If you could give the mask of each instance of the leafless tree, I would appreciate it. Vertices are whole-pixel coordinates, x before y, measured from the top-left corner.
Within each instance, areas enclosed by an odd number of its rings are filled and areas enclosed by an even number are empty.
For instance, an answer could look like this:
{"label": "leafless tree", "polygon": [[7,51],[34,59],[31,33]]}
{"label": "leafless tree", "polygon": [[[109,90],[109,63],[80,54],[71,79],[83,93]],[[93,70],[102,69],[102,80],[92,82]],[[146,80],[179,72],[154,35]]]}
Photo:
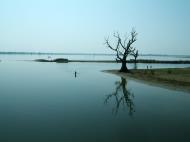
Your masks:
{"label": "leafless tree", "polygon": [[135,50],[137,51],[131,54],[134,58],[134,62],[137,63],[137,58],[139,55],[138,50]]}
{"label": "leafless tree", "polygon": [[129,37],[125,37],[122,41],[122,39],[119,33],[114,33],[114,38],[116,38],[117,42],[117,43],[114,48],[113,45],[110,44],[109,38],[105,39],[107,47],[111,49],[116,52],[116,60],[117,62],[121,62],[122,64],[120,71],[121,72],[129,72],[129,71],[126,64],[127,64],[127,58],[129,55],[134,53],[136,49],[132,46],[137,39],[136,36],[137,38],[137,33],[133,28],[132,30]]}

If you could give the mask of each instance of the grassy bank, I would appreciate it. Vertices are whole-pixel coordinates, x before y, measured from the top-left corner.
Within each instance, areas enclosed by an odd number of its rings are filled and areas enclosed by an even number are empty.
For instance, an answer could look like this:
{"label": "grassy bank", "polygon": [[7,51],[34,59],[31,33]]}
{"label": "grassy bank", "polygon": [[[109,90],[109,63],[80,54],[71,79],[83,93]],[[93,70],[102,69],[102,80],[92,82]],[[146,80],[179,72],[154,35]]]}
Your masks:
{"label": "grassy bank", "polygon": [[106,71],[106,72],[115,74],[126,78],[131,77],[137,79],[142,80],[146,82],[172,87],[175,89],[184,89],[190,91],[190,68],[174,68],[170,69],[145,69],[131,70],[131,73],[121,73],[117,70],[110,70]]}

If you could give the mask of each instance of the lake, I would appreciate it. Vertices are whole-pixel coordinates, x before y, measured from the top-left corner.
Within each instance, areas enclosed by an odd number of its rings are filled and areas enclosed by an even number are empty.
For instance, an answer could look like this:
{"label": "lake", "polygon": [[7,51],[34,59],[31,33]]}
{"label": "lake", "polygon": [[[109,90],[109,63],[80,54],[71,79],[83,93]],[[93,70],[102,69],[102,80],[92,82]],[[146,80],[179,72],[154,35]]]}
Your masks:
{"label": "lake", "polygon": [[[118,69],[121,65],[113,63],[68,63],[64,64],[50,63],[44,63],[21,61],[11,61],[3,60],[0,64],[0,141],[5,142],[31,142],[46,142],[50,141],[57,142],[82,142],[86,141],[93,142],[97,141],[122,142],[126,141],[133,142],[145,141],[148,142],[172,141],[173,142],[190,141],[190,93],[186,92],[173,90],[147,84],[137,80],[129,79],[124,79],[120,77],[102,72],[102,70],[113,69]],[[179,65],[151,64],[155,68],[178,67],[189,67],[190,65]],[[146,68],[146,64],[138,64],[138,68]],[[133,69],[133,63],[128,66]],[[73,73],[77,71],[76,77]]]}
{"label": "lake", "polygon": [[[62,58],[66,58],[70,60],[115,60],[115,55],[105,54],[63,54],[63,53],[58,54],[48,53],[50,54],[41,53],[37,54],[31,53],[32,54],[27,53],[23,54],[5,54],[2,52],[0,52],[0,59],[3,60],[9,61],[22,60],[27,60],[44,59],[49,59]],[[190,56],[188,55],[156,55],[152,54],[154,55],[139,55],[138,59],[156,60],[174,61],[179,60],[184,60],[182,61],[190,60]],[[130,55],[128,59],[134,59],[134,57]]]}

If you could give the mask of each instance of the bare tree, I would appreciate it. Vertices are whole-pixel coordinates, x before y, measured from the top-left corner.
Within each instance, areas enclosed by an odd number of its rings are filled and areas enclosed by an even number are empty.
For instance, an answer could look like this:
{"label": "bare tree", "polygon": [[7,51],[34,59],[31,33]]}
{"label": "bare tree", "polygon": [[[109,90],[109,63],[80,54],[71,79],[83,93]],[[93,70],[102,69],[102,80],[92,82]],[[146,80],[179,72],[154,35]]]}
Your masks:
{"label": "bare tree", "polygon": [[135,50],[137,51],[133,53],[130,55],[134,56],[134,62],[137,63],[137,58],[139,55],[138,50]]}
{"label": "bare tree", "polygon": [[126,64],[127,64],[127,58],[129,55],[134,53],[136,49],[132,46],[137,39],[136,36],[137,38],[137,33],[133,28],[131,32],[129,39],[128,37],[125,37],[122,41],[122,39],[119,33],[114,34],[115,39],[116,37],[117,43],[115,47],[112,47],[114,46],[110,44],[109,38],[105,39],[107,47],[111,49],[116,52],[116,60],[117,62],[121,62],[122,64],[120,71],[121,72],[129,72],[129,71]]}

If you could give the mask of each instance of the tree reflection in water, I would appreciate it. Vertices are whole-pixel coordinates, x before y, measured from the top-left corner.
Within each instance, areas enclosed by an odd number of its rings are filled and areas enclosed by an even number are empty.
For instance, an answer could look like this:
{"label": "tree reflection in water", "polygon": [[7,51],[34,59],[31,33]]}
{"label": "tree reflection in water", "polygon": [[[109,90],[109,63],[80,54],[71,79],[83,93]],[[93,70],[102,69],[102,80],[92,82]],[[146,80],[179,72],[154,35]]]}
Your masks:
{"label": "tree reflection in water", "polygon": [[138,67],[137,63],[135,63],[133,69],[136,69],[134,70],[138,69]]}
{"label": "tree reflection in water", "polygon": [[133,101],[134,95],[130,90],[127,90],[127,82],[125,78],[121,77],[121,81],[119,81],[115,82],[116,87],[114,92],[106,96],[105,103],[106,104],[112,100],[115,100],[115,105],[112,111],[113,113],[117,115],[118,113],[118,111],[122,105],[123,109],[127,108],[130,116],[132,116],[135,111],[134,109],[134,105]]}

